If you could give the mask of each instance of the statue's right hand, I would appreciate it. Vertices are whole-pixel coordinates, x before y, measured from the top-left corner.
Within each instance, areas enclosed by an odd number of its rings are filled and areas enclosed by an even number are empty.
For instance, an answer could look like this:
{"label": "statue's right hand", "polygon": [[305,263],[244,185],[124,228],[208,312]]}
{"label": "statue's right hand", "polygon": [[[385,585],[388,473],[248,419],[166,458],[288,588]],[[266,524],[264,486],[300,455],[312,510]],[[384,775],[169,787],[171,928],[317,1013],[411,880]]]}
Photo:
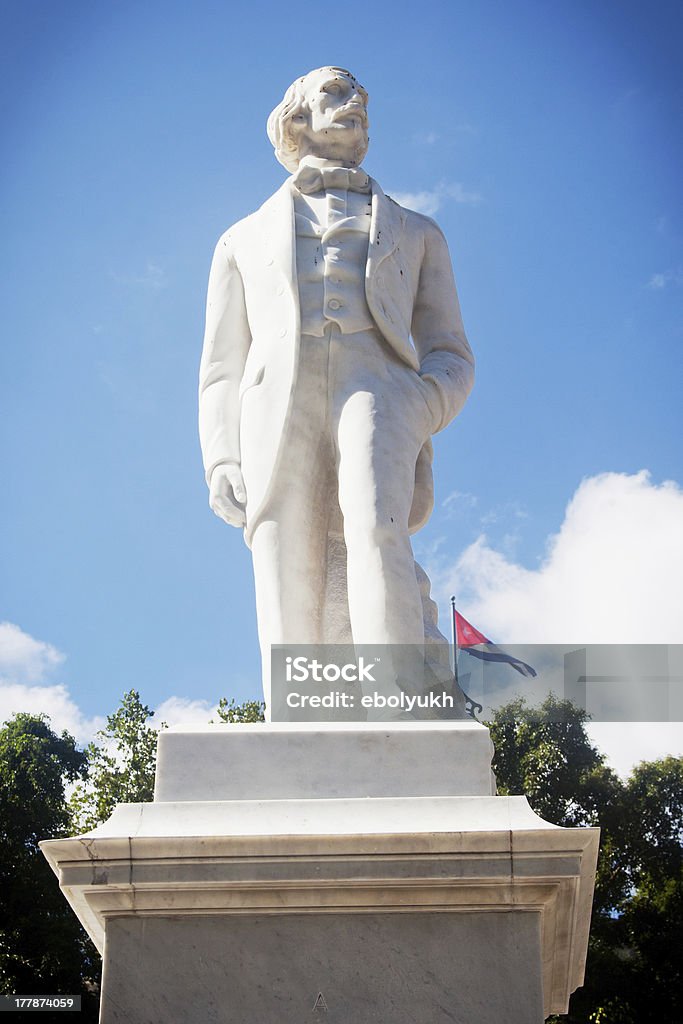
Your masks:
{"label": "statue's right hand", "polygon": [[216,515],[230,525],[237,527],[245,526],[246,519],[245,514],[246,492],[243,477],[239,466],[234,463],[224,463],[216,466],[211,474],[209,503],[210,507]]}

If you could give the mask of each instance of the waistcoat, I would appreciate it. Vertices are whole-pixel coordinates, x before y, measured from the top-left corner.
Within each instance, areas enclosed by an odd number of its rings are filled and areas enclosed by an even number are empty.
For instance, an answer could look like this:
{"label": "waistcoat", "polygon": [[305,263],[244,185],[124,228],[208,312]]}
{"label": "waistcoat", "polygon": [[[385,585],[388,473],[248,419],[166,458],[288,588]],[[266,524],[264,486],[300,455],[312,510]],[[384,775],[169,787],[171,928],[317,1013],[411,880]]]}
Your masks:
{"label": "waistcoat", "polygon": [[344,335],[373,328],[375,324],[367,304],[365,293],[365,277],[370,225],[370,197],[360,193],[347,193],[344,189],[327,192],[325,223],[318,223],[311,207],[295,192],[294,200],[296,239],[296,260],[302,333],[322,337],[329,321],[336,323]]}

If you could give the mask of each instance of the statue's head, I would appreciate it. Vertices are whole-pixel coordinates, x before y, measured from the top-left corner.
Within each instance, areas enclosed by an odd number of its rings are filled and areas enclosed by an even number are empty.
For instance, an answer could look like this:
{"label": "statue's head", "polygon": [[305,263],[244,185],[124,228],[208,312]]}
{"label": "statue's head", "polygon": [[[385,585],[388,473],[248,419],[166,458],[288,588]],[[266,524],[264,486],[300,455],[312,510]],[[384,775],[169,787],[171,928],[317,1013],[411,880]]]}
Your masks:
{"label": "statue's head", "polygon": [[312,71],[295,81],[287,90],[282,101],[273,111],[268,119],[267,130],[278,160],[291,172],[296,170],[301,159],[307,155],[339,160],[351,166],[358,166],[366,154],[369,142],[367,108],[368,94],[349,71],[335,67],[324,67]]}

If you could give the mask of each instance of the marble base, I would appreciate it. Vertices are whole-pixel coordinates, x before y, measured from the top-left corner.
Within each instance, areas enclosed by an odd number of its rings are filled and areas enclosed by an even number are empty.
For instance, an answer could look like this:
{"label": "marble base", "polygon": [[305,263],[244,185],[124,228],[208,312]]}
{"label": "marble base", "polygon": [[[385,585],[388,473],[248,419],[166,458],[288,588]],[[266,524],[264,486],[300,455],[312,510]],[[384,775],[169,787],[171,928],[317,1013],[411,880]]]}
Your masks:
{"label": "marble base", "polygon": [[[155,803],[119,805],[111,818],[88,835],[40,844],[73,908],[104,955],[102,1023],[177,1024],[217,1021],[291,1024],[323,1014],[328,1021],[391,1023],[438,1022],[540,1024],[545,1014],[565,1012],[571,991],[582,983],[598,843],[597,829],[561,829],[537,818],[523,797],[490,796],[490,744],[486,729],[456,722],[365,727],[221,726],[193,734],[180,730],[163,738]],[[462,796],[462,778],[474,779],[481,792]],[[269,757],[272,798],[266,799]],[[324,761],[326,731],[330,740],[328,761]],[[440,760],[429,758],[430,739]]]}
{"label": "marble base", "polygon": [[101,1024],[125,1024],[145,1020],[208,1024],[232,1022],[262,1024],[299,1024],[322,1019],[329,1024],[424,1024],[529,1024],[543,1021],[539,915],[513,911],[502,914],[427,913],[310,914],[167,918],[114,917],[107,928]]}
{"label": "marble base", "polygon": [[488,729],[474,720],[379,723],[332,722],[326,723],[261,723],[191,729],[177,727],[160,733],[154,801],[178,801],[351,798],[355,797],[491,795],[496,791],[491,769],[493,750]]}

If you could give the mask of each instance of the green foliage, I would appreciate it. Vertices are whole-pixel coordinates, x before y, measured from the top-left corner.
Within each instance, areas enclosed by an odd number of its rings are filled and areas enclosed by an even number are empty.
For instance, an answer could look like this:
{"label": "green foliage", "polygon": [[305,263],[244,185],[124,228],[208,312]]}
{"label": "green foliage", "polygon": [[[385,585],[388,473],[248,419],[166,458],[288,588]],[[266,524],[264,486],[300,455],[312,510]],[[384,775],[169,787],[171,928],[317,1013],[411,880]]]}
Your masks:
{"label": "green foliage", "polygon": [[641,885],[651,885],[674,876],[680,871],[683,864],[683,758],[668,757],[657,761],[642,763],[635,768],[627,784],[627,790],[632,809],[632,815],[639,823],[637,833],[632,836],[631,845],[632,860],[631,871],[633,881]]}
{"label": "green foliage", "polygon": [[534,810],[543,818],[563,826],[600,825],[601,839],[585,985],[572,996],[569,1015],[549,1019],[570,1024],[663,1024],[683,1019],[683,980],[680,962],[683,932],[683,759],[672,757],[638,766],[625,784],[606,766],[603,756],[591,744],[585,730],[587,714],[570,703],[550,697],[538,708],[529,708],[523,700],[515,700],[499,710],[490,726],[495,749],[494,766],[500,794],[525,794]]}
{"label": "green foliage", "polygon": [[244,723],[263,722],[265,718],[265,705],[263,701],[249,700],[237,705],[233,697],[229,699],[222,697],[216,712],[221,723]]}
{"label": "green foliage", "polygon": [[632,886],[632,898],[624,905],[621,921],[624,946],[629,950],[633,962],[634,1002],[639,1012],[637,1023],[683,1020],[683,970],[681,954],[683,947],[683,758],[668,757],[658,761],[640,764],[634,771],[625,786],[628,829],[624,837],[628,854],[628,876]]}
{"label": "green foliage", "polygon": [[[42,840],[90,830],[108,817],[119,802],[144,802],[153,800],[158,730],[149,724],[154,712],[142,702],[137,690],[126,692],[118,709],[107,718],[107,725],[84,752],[78,750],[71,735],[53,733],[45,716],[17,715],[0,732],[0,993],[53,993],[82,994],[82,1023],[98,1021],[99,957],[74,915],[37,843]],[[222,722],[263,722],[264,704],[253,700],[240,705],[222,698],[217,712]],[[71,798],[67,803],[64,785],[74,786]]]}
{"label": "green foliage", "polygon": [[107,727],[97,735],[105,744],[90,743],[86,749],[88,772],[88,783],[77,786],[71,800],[71,809],[78,831],[88,831],[109,817],[118,803],[153,801],[158,731],[147,723],[155,713],[142,703],[138,691],[132,689],[123,695],[120,707],[107,718]]}
{"label": "green foliage", "polygon": [[[158,730],[148,722],[155,713],[142,702],[138,691],[131,690],[124,694],[119,708],[107,718],[107,727],[98,733],[99,743],[90,743],[86,749],[88,777],[86,782],[76,786],[70,804],[76,831],[88,831],[109,817],[117,804],[125,802],[147,802],[153,800]],[[217,711],[220,722],[264,722],[264,704],[259,701],[248,701],[237,705],[234,699],[221,698]]]}
{"label": "green foliage", "polygon": [[30,855],[38,851],[38,841],[64,834],[69,824],[69,814],[64,802],[64,784],[83,777],[86,771],[86,756],[75,748],[75,740],[66,731],[59,736],[51,730],[47,716],[41,715],[17,714],[0,730],[0,832],[4,844],[9,844],[17,853],[24,850]]}
{"label": "green foliage", "polygon": [[[500,794],[524,794],[541,817],[565,827],[600,825],[601,840],[585,986],[572,996],[569,1016],[550,1018],[557,1024],[664,1024],[683,1019],[681,952],[683,938],[683,759],[672,757],[638,766],[625,784],[611,771],[585,732],[586,714],[571,704],[550,697],[537,709],[519,699],[500,709],[490,727],[495,749],[494,765]],[[44,992],[83,993],[83,1024],[96,1021],[98,958],[69,907],[37,845],[40,840],[88,829],[108,818],[117,803],[152,801],[158,731],[148,723],[153,714],[134,689],[126,693],[95,742],[82,753],[68,734],[55,735],[44,716],[18,715],[0,731],[0,992]],[[216,719],[228,723],[264,721],[264,703],[221,698]],[[64,785],[77,784],[70,805],[65,800]]]}
{"label": "green foliage", "polygon": [[48,864],[38,847],[39,841],[68,834],[71,824],[65,797],[65,785],[83,778],[86,770],[86,755],[76,749],[74,738],[64,731],[59,737],[50,727],[48,717],[41,715],[18,714],[0,729],[0,993],[54,993],[83,994],[83,1021],[97,1021],[96,979],[99,973],[98,957],[63,896]]}
{"label": "green foliage", "polygon": [[594,903],[594,910],[608,914],[619,907],[628,893],[629,885],[621,833],[624,794],[621,780],[605,763],[604,757],[590,742],[585,729],[588,714],[567,700],[560,700],[551,695],[538,708],[530,708],[522,698],[503,706],[489,725],[495,750],[493,765],[500,794],[525,795],[534,810],[544,819],[564,827],[601,826],[602,834]]}
{"label": "green foliage", "polygon": [[604,765],[604,758],[590,743],[585,731],[586,713],[568,701],[559,700],[550,695],[539,708],[529,708],[521,697],[502,707],[489,725],[495,750],[494,766],[500,794],[524,794],[540,816],[567,827],[596,824],[597,808],[618,780]]}

